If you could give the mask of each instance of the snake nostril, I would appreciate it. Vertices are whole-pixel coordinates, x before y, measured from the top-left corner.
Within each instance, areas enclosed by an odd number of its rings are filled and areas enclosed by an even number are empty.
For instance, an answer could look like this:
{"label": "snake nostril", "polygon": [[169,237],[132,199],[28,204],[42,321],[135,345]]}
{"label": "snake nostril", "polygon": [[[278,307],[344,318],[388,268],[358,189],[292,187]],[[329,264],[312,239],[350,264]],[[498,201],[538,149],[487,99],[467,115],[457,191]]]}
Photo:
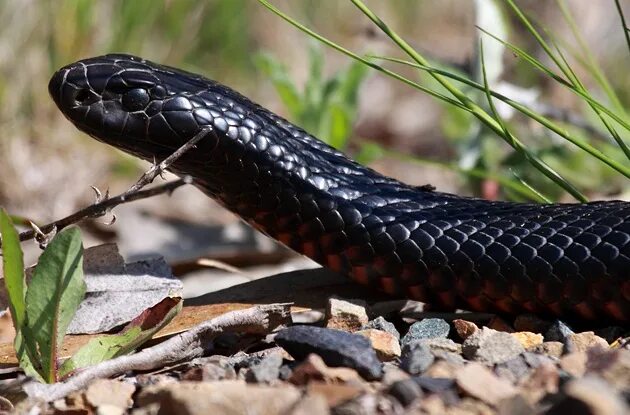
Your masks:
{"label": "snake nostril", "polygon": [[86,103],[93,95],[89,89],[85,88],[78,90],[74,98],[76,106],[77,105],[85,105]]}

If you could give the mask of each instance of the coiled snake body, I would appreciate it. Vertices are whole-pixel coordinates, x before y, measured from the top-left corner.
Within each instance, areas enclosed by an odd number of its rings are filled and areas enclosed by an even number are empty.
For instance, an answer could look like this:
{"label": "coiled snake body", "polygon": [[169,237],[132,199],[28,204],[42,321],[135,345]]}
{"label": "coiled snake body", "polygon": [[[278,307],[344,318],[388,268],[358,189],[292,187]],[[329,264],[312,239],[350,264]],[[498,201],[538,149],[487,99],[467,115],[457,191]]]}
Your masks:
{"label": "coiled snake body", "polygon": [[531,312],[548,315],[627,322],[630,318],[630,203],[620,201],[546,205],[488,201],[435,192],[428,188],[410,186],[363,167],[309,134],[229,88],[209,79],[126,55],[110,55],[78,61],[59,70],[50,80],[49,91],[59,108],[75,126],[99,140],[147,160],[164,159],[205,127],[212,127],[212,132],[173,164],[170,170],[193,177],[195,185],[258,229],[320,263],[363,284],[370,284],[387,292],[443,306],[509,313]]}

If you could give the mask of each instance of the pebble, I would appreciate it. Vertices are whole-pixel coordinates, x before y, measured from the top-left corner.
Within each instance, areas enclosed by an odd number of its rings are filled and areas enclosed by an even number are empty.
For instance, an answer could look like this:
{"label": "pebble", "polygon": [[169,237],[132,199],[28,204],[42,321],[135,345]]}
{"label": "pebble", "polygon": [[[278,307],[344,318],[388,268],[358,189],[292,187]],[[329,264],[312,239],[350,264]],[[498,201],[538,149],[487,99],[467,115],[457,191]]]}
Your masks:
{"label": "pebble", "polygon": [[501,377],[509,380],[515,384],[521,379],[527,376],[532,370],[525,360],[522,354],[516,357],[500,364],[496,365],[495,369],[495,373]]}
{"label": "pebble", "polygon": [[[436,357],[439,357],[440,354],[448,352],[451,353],[461,354],[462,350],[462,346],[454,342],[453,340],[445,338],[434,338],[430,339],[424,339],[416,341],[422,343],[429,347]],[[413,342],[409,344],[412,345],[417,342]]]}
{"label": "pebble", "polygon": [[527,378],[523,379],[519,382],[519,386],[520,394],[526,398],[528,402],[534,404],[538,402],[547,395],[555,395],[558,391],[560,380],[560,376],[559,371],[555,365],[551,364],[542,364],[532,371]]}
{"label": "pebble", "polygon": [[343,299],[331,297],[328,301],[326,312],[326,327],[328,328],[354,332],[368,324],[368,318],[366,310],[367,305],[366,301],[354,299]]}
{"label": "pebble", "polygon": [[567,338],[567,342],[570,342],[571,346],[571,351],[580,351],[585,352],[589,349],[595,347],[605,349],[609,347],[609,346],[605,339],[595,335],[593,331],[589,331],[585,332],[568,334]]}
{"label": "pebble", "polygon": [[368,322],[362,329],[375,329],[387,332],[393,335],[396,339],[400,340],[400,334],[396,328],[394,324],[388,321],[381,316],[380,316]]}
{"label": "pebble", "polygon": [[538,345],[530,350],[538,355],[538,353],[546,355],[550,357],[560,358],[564,352],[564,344],[560,342],[554,341],[546,341]]}
{"label": "pebble", "polygon": [[314,381],[308,384],[306,388],[307,395],[316,395],[323,396],[328,406],[334,407],[346,401],[351,400],[365,393],[365,389],[360,386],[346,383],[347,384],[338,384],[340,383],[333,384]]}
{"label": "pebble", "polygon": [[555,320],[546,332],[544,336],[546,341],[556,341],[564,343],[566,339],[569,335],[574,333],[566,324],[559,320]]}
{"label": "pebble", "polygon": [[431,393],[440,393],[450,389],[454,386],[455,382],[453,379],[447,378],[442,378],[421,376],[417,376],[412,379],[424,390]]}
{"label": "pebble", "polygon": [[486,403],[494,406],[500,401],[516,394],[517,390],[509,381],[498,377],[483,365],[472,361],[459,371],[455,377],[457,384],[466,395],[476,398]]}
{"label": "pebble", "polygon": [[275,341],[296,359],[302,360],[312,353],[319,355],[327,365],[335,367],[349,367],[354,369],[366,379],[371,380],[381,379],[383,373],[382,365],[370,343],[365,337],[333,329],[305,326],[293,326],[283,330],[276,336]]}
{"label": "pebble", "polygon": [[392,384],[389,390],[389,394],[396,398],[404,407],[410,406],[409,405],[418,398],[422,397],[423,395],[422,389],[414,379],[407,379],[398,381]]}
{"label": "pebble", "polygon": [[592,349],[587,352],[588,360],[588,370],[589,374],[599,376],[620,390],[625,390],[630,391],[630,349]]}
{"label": "pebble", "polygon": [[546,364],[551,364],[553,365],[557,360],[549,356],[532,352],[526,351],[522,356],[524,360],[528,365],[528,366],[532,368],[536,368],[541,365]]}
{"label": "pebble", "polygon": [[422,373],[428,369],[434,362],[435,358],[429,346],[419,341],[417,341],[405,347],[401,360],[400,367],[408,373],[412,375],[417,375]]}
{"label": "pebble", "polygon": [[509,333],[501,332],[485,327],[465,340],[462,346],[463,357],[490,365],[501,363],[505,362],[521,354],[525,351],[520,342]]}
{"label": "pebble", "polygon": [[480,329],[475,323],[460,319],[453,320],[453,325],[460,339],[464,340],[474,333]]}
{"label": "pebble", "polygon": [[410,326],[408,331],[401,341],[403,348],[407,344],[420,339],[445,338],[448,336],[450,329],[450,325],[445,320],[437,318],[427,318],[415,323]]}
{"label": "pebble", "polygon": [[364,329],[354,333],[365,337],[370,341],[372,346],[376,352],[379,359],[383,362],[390,361],[401,356],[401,348],[398,339],[391,333],[375,329]]}
{"label": "pebble", "polygon": [[247,373],[246,380],[253,383],[268,383],[277,380],[280,374],[280,368],[283,362],[283,358],[280,352],[274,352],[276,353],[271,353],[264,357],[261,361],[256,364],[252,365]]}
{"label": "pebble", "polygon": [[551,415],[556,415],[576,413],[580,413],[596,415],[613,415],[626,414],[630,413],[630,407],[626,404],[621,396],[609,387],[607,383],[598,378],[584,377],[586,378],[571,381],[567,383],[563,389],[565,397],[554,405],[546,414]]}
{"label": "pebble", "polygon": [[351,383],[354,384],[359,384],[363,381],[356,370],[346,367],[328,367],[324,362],[321,357],[315,354],[310,354],[302,361],[294,367],[289,378],[287,380],[295,385],[306,385],[315,382],[341,384]]}
{"label": "pebble", "polygon": [[518,340],[525,349],[530,349],[539,345],[543,343],[544,337],[540,334],[535,333],[527,331],[523,331],[519,332],[511,333],[512,336]]}
{"label": "pebble", "polygon": [[559,362],[559,366],[566,372],[573,377],[579,378],[583,376],[586,370],[587,356],[586,352],[577,351],[565,355],[560,358]]}

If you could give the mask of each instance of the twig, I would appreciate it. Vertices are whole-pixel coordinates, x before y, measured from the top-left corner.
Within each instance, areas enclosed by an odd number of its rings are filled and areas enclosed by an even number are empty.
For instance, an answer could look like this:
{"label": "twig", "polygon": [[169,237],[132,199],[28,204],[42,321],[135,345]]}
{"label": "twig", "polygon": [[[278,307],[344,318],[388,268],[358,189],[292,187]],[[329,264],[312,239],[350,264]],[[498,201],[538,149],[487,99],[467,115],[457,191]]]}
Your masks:
{"label": "twig", "polygon": [[213,131],[212,127],[207,126],[203,128],[192,138],[168,157],[158,164],[154,164],[148,171],[144,173],[142,177],[128,190],[123,194],[130,194],[151,183],[157,176],[162,174],[169,166],[186,152],[196,145],[199,141]]}
{"label": "twig", "polygon": [[135,354],[115,358],[85,369],[66,381],[53,384],[44,384],[33,381],[24,386],[24,391],[31,397],[52,401],[62,398],[70,393],[85,387],[94,379],[118,376],[129,371],[146,371],[202,356],[207,348],[209,342],[218,335],[225,332],[232,332],[264,334],[268,333],[280,325],[290,323],[290,303],[255,306],[247,309],[229,312],[204,322],[189,330],[150,348],[145,349]]}
{"label": "twig", "polygon": [[[61,219],[39,227],[43,233],[49,233],[55,229],[60,230],[70,225],[85,219],[103,216],[108,210],[121,204],[165,193],[170,193],[179,187],[192,182],[191,176],[185,176],[177,180],[173,181],[144,190],[131,193],[126,192],[122,194],[89,206]],[[20,241],[24,241],[32,239],[36,236],[37,232],[33,229],[19,233]]]}
{"label": "twig", "polygon": [[149,184],[159,175],[165,171],[169,166],[186,152],[196,145],[199,141],[213,131],[211,127],[205,127],[197,134],[168,157],[158,164],[154,164],[148,171],[144,173],[138,181],[126,191],[114,197],[108,198],[108,194],[102,199],[99,191],[95,190],[97,194],[97,202],[68,216],[37,228],[22,232],[19,236],[20,241],[26,241],[37,237],[37,235],[46,235],[52,232],[57,232],[70,225],[85,219],[99,217],[104,215],[113,208],[121,204],[165,193],[172,193],[176,188],[193,182],[191,176],[184,176],[177,180],[145,190],[139,190]]}

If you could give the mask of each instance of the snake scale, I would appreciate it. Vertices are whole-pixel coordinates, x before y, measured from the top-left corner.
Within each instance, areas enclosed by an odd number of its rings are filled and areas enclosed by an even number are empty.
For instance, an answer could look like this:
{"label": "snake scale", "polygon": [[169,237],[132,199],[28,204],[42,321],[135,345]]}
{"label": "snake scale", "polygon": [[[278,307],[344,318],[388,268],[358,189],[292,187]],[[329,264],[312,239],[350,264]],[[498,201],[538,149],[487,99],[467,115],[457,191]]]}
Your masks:
{"label": "snake scale", "polygon": [[103,142],[148,161],[164,159],[205,127],[212,131],[169,168],[177,174],[192,176],[196,186],[257,229],[328,268],[394,295],[401,295],[444,307],[515,314],[525,312],[603,322],[627,322],[630,318],[630,202],[607,201],[578,204],[540,204],[482,200],[433,191],[430,187],[414,187],[380,174],[357,163],[296,126],[222,84],[197,75],[128,55],[114,54],[77,61],[55,72],[49,84],[49,92],[60,110],[80,130]]}

